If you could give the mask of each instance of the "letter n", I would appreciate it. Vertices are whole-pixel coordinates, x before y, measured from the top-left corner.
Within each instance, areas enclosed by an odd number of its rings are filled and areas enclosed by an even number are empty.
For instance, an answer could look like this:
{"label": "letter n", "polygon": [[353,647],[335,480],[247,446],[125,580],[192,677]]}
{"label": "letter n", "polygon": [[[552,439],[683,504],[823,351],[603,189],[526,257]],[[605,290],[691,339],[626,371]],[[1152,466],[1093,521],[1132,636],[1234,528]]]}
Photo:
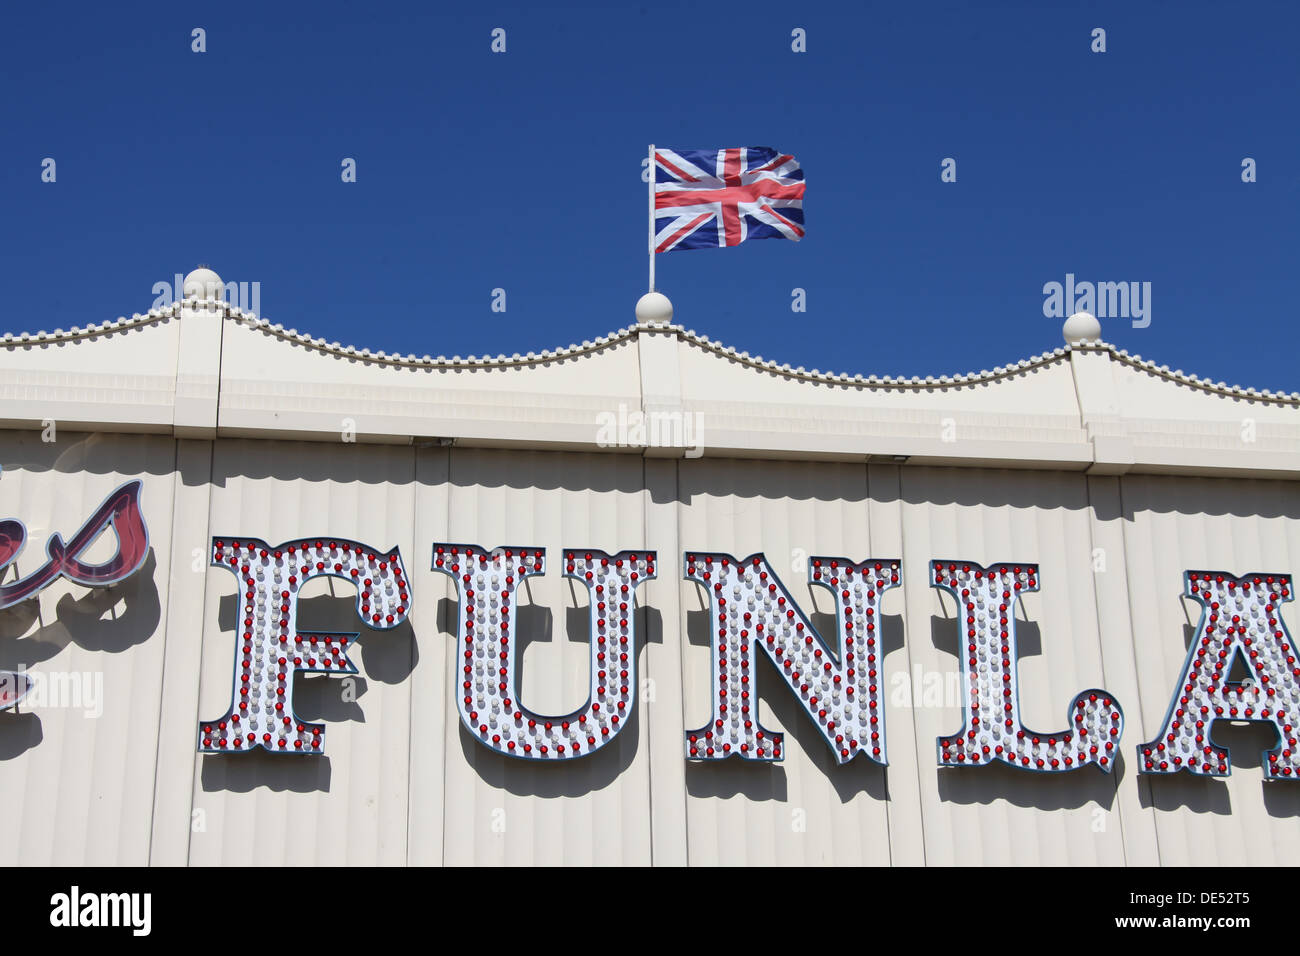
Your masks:
{"label": "letter n", "polygon": [[962,654],[962,700],[966,714],[963,728],[955,736],[938,738],[938,759],[941,767],[976,766],[1000,761],[1019,768],[1047,772],[1064,772],[1094,763],[1109,774],[1123,726],[1122,711],[1112,695],[1102,689],[1085,690],[1074,698],[1067,713],[1073,718],[1065,730],[1050,734],[1028,730],[1021,723],[1018,706],[1016,625],[1015,608],[1021,593],[1038,590],[1038,566],[998,564],[987,569],[968,562],[931,562],[932,586],[950,593],[958,601]]}
{"label": "letter n", "polygon": [[842,765],[861,754],[882,765],[887,764],[879,675],[881,652],[880,605],[883,592],[900,584],[901,574],[898,560],[871,560],[855,563],[842,558],[813,557],[809,569],[809,581],[833,592],[836,608],[837,642],[829,646],[814,628],[761,554],[739,561],[727,554],[686,554],[686,579],[701,583],[711,595],[712,715],[709,724],[686,735],[687,758],[692,760],[723,759],[731,756],[768,761],[783,759],[783,735],[766,730],[758,719],[755,675],[758,649],[762,649]]}
{"label": "letter n", "polygon": [[[1177,773],[1184,770],[1203,776],[1227,776],[1232,772],[1229,750],[1211,743],[1213,725],[1218,720],[1267,721],[1279,734],[1279,746],[1264,752],[1262,762],[1265,780],[1300,779],[1300,765],[1294,721],[1300,709],[1300,666],[1278,605],[1293,600],[1291,576],[1283,574],[1250,573],[1239,578],[1223,572],[1185,572],[1185,594],[1202,606],[1201,616],[1180,677],[1158,737],[1138,747],[1141,772],[1152,774]],[[1230,684],[1228,678],[1237,657],[1245,664],[1248,680]]]}
{"label": "letter n", "polygon": [[523,579],[544,573],[544,548],[498,548],[490,552],[473,545],[438,544],[434,546],[433,569],[451,576],[458,592],[457,659],[460,663],[457,704],[463,726],[484,746],[509,756],[537,760],[556,760],[588,756],[611,742],[624,727],[636,703],[634,603],[637,586],[655,576],[655,552],[565,551],[565,576],[580,581],[588,590],[590,622],[590,690],[587,702],[573,714],[548,718],[526,709],[518,697],[517,595]]}

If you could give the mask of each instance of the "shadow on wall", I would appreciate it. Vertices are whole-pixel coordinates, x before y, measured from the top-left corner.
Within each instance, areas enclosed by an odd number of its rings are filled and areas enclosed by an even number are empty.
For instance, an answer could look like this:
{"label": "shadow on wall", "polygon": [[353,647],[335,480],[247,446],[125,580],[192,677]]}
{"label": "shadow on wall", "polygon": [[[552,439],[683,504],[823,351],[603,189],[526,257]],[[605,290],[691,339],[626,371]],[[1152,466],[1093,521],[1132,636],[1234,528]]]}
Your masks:
{"label": "shadow on wall", "polygon": [[[949,505],[1080,510],[1093,507],[1102,521],[1121,516],[1110,512],[1110,494],[1090,502],[1087,479],[1075,472],[715,458],[674,460],[675,482],[646,481],[645,460],[638,454],[393,446],[331,441],[266,442],[255,439],[223,438],[215,441],[210,483],[223,488],[232,477],[301,480],[306,473],[314,480],[342,483],[409,485],[416,482],[417,460],[426,461],[454,487],[510,488],[548,491],[649,493],[653,502],[690,504],[695,496],[833,501],[854,503],[902,501],[906,505]],[[1141,512],[1300,518],[1300,501],[1292,482],[1272,479],[1220,478],[1133,474],[1117,479],[1126,519]],[[94,435],[61,433],[58,443],[41,442],[39,432],[7,431],[0,433],[0,465],[36,472],[165,475],[175,472],[174,437],[157,435]],[[883,479],[868,484],[872,473]],[[272,444],[277,454],[266,454]]]}
{"label": "shadow on wall", "polygon": [[447,448],[448,483],[456,487],[501,487],[582,492],[649,492],[652,502],[690,505],[697,496],[746,500],[777,499],[834,501],[855,504],[900,501],[905,505],[948,505],[1081,510],[1094,509],[1100,521],[1132,516],[1137,512],[1300,518],[1300,500],[1292,483],[1283,480],[1146,475],[1127,475],[1117,480],[1125,514],[1114,513],[1110,494],[1090,501],[1089,480],[1078,472],[890,465],[714,458],[675,461],[675,483],[647,482],[643,459],[635,455]]}
{"label": "shadow on wall", "polygon": [[[0,612],[0,634],[24,634],[35,624],[38,628],[28,636],[0,644],[0,668],[10,669],[42,663],[53,658],[71,643],[89,651],[119,653],[150,639],[157,630],[161,617],[161,605],[155,578],[157,568],[155,551],[151,547],[141,568],[129,578],[112,586],[88,589],[77,588],[83,595],[65,594],[57,600],[52,621],[46,623],[41,616],[41,599],[33,598]],[[124,605],[120,613],[114,609],[120,604]]]}
{"label": "shadow on wall", "polygon": [[[1233,773],[1260,779],[1265,809],[1271,817],[1285,818],[1300,816],[1300,789],[1288,781],[1265,781],[1262,777],[1263,753],[1278,745],[1278,733],[1271,724],[1258,721],[1220,721],[1214,724],[1210,739],[1213,744],[1228,749]],[[1232,813],[1229,786],[1223,779],[1197,776],[1186,771],[1171,775],[1153,774],[1140,776],[1139,796],[1141,807],[1167,811],[1185,808],[1197,813],[1228,815]]]}
{"label": "shadow on wall", "polygon": [[36,714],[29,712],[16,712],[11,710],[0,714],[0,761],[11,759],[40,744],[43,738],[41,721]]}
{"label": "shadow on wall", "polygon": [[299,793],[329,792],[332,771],[329,755],[273,754],[259,748],[245,753],[235,754],[204,754],[199,756],[201,763],[200,784],[205,792],[224,791],[247,793],[261,787],[277,792],[288,791]]}
{"label": "shadow on wall", "polygon": [[[151,547],[141,568],[129,578],[112,586],[85,590],[81,597],[69,592],[57,600],[52,618],[47,622],[41,612],[41,598],[34,598],[0,611],[0,635],[26,634],[18,639],[3,638],[0,642],[0,670],[31,669],[52,660],[71,644],[92,652],[120,653],[156,635],[161,618],[161,602],[155,581],[156,555]],[[35,713],[21,712],[22,703],[17,711],[0,712],[0,760],[11,759],[40,743],[43,737],[40,719]]]}
{"label": "shadow on wall", "polygon": [[[268,441],[248,438],[219,439],[214,446],[211,482],[214,487],[225,488],[231,478],[258,479],[272,478],[289,484],[309,477],[314,481],[327,481],[343,486],[355,484],[405,486],[415,482],[415,456],[421,452],[411,446],[379,445],[336,440],[308,441]],[[446,454],[444,449],[429,449],[429,453]],[[241,532],[246,535],[258,533],[252,529]]]}
{"label": "shadow on wall", "polygon": [[[366,723],[362,697],[370,690],[370,681],[394,685],[405,683],[419,659],[418,649],[409,619],[391,630],[376,631],[364,626],[357,615],[355,593],[351,587],[340,583],[335,594],[335,579],[326,579],[331,593],[301,599],[298,606],[297,623],[299,631],[358,633],[350,657],[360,672],[354,675],[294,674],[294,708],[298,718],[330,724]],[[259,748],[242,754],[200,754],[202,790],[209,792],[223,790],[245,793],[262,786],[275,791],[328,792],[331,782],[329,755],[271,754]],[[223,636],[235,632],[238,595],[223,595],[219,602],[218,625]],[[233,674],[235,647],[233,638],[226,640]],[[326,732],[326,748],[339,737],[340,731]],[[231,704],[227,698],[222,711]]]}
{"label": "shadow on wall", "polygon": [[[464,725],[457,711],[452,717],[458,728],[458,738],[465,761],[485,784],[518,796],[550,798],[579,796],[607,788],[631,767],[640,748],[640,712],[646,704],[641,693],[645,662],[644,647],[649,643],[662,643],[662,617],[656,608],[637,607],[635,620],[636,704],[616,739],[590,756],[562,761],[560,766],[547,766],[538,761],[510,757],[484,747]],[[525,648],[536,641],[550,641],[553,633],[552,612],[547,608],[522,602],[517,609],[517,653],[519,688],[525,686],[523,665]],[[586,653],[590,631],[589,607],[576,605],[578,593],[571,589],[569,606],[565,613],[565,631],[568,641],[582,645]],[[438,603],[439,632],[444,639],[455,641],[455,623],[459,618],[459,602],[445,597]]]}
{"label": "shadow on wall", "polygon": [[1108,774],[1093,766],[1084,767],[1065,773],[1031,773],[999,762],[977,767],[937,767],[939,798],[944,801],[961,804],[991,804],[1002,800],[1019,807],[1049,811],[1080,808],[1090,803],[1107,811],[1113,810],[1116,795],[1127,770],[1122,748],[1115,758],[1113,771]]}
{"label": "shadow on wall", "polygon": [[[222,488],[234,477],[298,480],[308,473],[316,480],[340,483],[417,485],[417,493],[443,482],[426,480],[429,474],[443,476],[451,488],[647,494],[652,502],[690,505],[696,497],[733,498],[740,502],[774,499],[834,501],[864,506],[871,501],[909,506],[946,505],[1082,510],[1093,508],[1099,520],[1132,519],[1136,512],[1300,518],[1300,503],[1292,482],[1278,480],[1147,475],[1127,475],[1117,479],[1119,495],[1101,494],[1091,501],[1089,478],[1075,472],[855,463],[714,458],[694,460],[672,459],[672,480],[651,480],[640,454],[393,446],[335,442],[278,442],[276,455],[265,455],[265,443],[254,439],[219,439],[215,445],[211,482]],[[54,462],[34,435],[13,453],[36,461],[34,469],[110,471],[123,468],[103,446],[67,462]],[[1122,500],[1124,514],[1112,511],[1115,501]],[[618,541],[599,544],[616,550]],[[497,542],[474,542],[491,548]]]}
{"label": "shadow on wall", "polygon": [[169,435],[80,433],[58,429],[56,441],[43,441],[41,431],[6,430],[0,433],[0,464],[6,472],[10,470],[38,473],[51,471],[66,474],[88,473],[97,475],[170,476],[175,470],[175,439]]}
{"label": "shadow on wall", "polygon": [[[1296,494],[1296,482],[1265,479],[1229,479],[1202,477],[1143,475],[1126,475],[1120,480],[1125,516],[1131,519],[1136,512],[1174,513],[1194,515],[1231,515],[1240,517],[1285,518],[1300,520],[1300,495]],[[1265,569],[1239,568],[1238,573]]]}

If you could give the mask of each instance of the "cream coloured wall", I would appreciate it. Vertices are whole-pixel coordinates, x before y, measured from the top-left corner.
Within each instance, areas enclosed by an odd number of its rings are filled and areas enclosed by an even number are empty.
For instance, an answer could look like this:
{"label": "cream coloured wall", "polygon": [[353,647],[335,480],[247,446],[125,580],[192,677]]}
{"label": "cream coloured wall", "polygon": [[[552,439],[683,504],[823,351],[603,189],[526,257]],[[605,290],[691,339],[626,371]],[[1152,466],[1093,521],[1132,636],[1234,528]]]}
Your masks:
{"label": "cream coloured wall", "polygon": [[[1138,778],[1133,752],[1163,714],[1184,654],[1188,610],[1179,596],[1184,568],[1288,571],[1300,569],[1300,499],[1294,482],[810,462],[651,459],[613,454],[65,434],[45,444],[32,432],[0,432],[0,513],[27,521],[34,558],[50,530],[70,533],[120,481],[140,476],[153,553],[138,576],[103,593],[61,583],[0,615],[0,665],[103,672],[103,716],[93,720],[63,708],[0,714],[0,789],[19,835],[0,849],[3,862],[208,864],[595,863],[1093,864],[1280,863],[1296,854],[1300,788],[1262,783],[1257,760],[1263,737],[1234,729],[1234,773],[1224,781]],[[454,670],[449,583],[428,569],[434,541],[562,547],[651,548],[660,552],[659,578],[643,586],[638,616],[641,695],[633,725],[614,747],[566,765],[527,765],[485,751],[460,728],[450,696]],[[681,735],[706,717],[709,668],[702,593],[681,578],[681,552],[705,547],[742,556],[761,550],[810,614],[831,609],[794,569],[804,554],[902,558],[904,585],[884,598],[889,769],[860,762],[838,769],[799,710],[761,664],[759,694],[763,722],[788,734],[787,759],[779,766],[687,764]],[[366,632],[342,587],[314,586],[303,599],[300,626],[360,632],[358,698],[342,701],[339,677],[298,677],[303,716],[329,722],[325,758],[196,754],[194,727],[227,707],[234,651],[234,576],[196,560],[212,536],[259,536],[270,542],[319,533],[401,548],[415,591],[410,622],[390,632]],[[1042,591],[1024,598],[1020,671],[1024,721],[1040,729],[1062,726],[1069,697],[1089,685],[1112,690],[1126,710],[1122,765],[1110,777],[1090,768],[1053,778],[996,768],[936,769],[933,738],[958,726],[958,705],[900,706],[897,687],[912,674],[955,671],[953,612],[927,584],[926,564],[936,558],[1040,563]],[[532,708],[556,713],[581,703],[585,681],[585,599],[552,569],[523,600],[523,696]],[[1292,603],[1282,613],[1293,634],[1298,626]],[[1105,571],[1094,572],[1095,549],[1106,552]]]}

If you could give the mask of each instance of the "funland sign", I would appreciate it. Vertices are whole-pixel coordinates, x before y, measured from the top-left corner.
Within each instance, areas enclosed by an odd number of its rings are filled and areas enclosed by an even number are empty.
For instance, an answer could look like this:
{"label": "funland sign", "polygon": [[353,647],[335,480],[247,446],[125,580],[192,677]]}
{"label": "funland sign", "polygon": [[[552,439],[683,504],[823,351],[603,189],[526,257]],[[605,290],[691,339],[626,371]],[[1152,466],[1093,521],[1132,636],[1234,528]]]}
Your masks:
{"label": "funland sign", "polygon": [[[816,630],[761,553],[740,559],[724,553],[690,552],[684,556],[683,575],[710,595],[712,668],[710,723],[685,733],[684,754],[689,760],[781,760],[784,739],[759,723],[753,679],[760,651],[767,656],[841,765],[859,757],[887,765],[878,626],[883,593],[904,585],[899,559],[811,558],[808,579],[836,597],[836,633],[830,642]],[[465,728],[481,745],[511,757],[542,762],[581,759],[608,745],[625,727],[636,702],[636,595],[639,585],[657,576],[657,554],[647,551],[565,550],[561,572],[588,590],[590,683],[588,702],[567,716],[538,715],[519,701],[516,608],[521,582],[547,570],[544,549],[439,543],[432,546],[432,569],[448,575],[457,590],[458,710]],[[357,673],[348,656],[353,634],[299,631],[296,623],[298,595],[309,580],[338,577],[356,586],[356,613],[370,629],[390,629],[407,619],[414,596],[400,553],[323,535],[271,545],[257,538],[213,539],[210,562],[235,574],[242,597],[231,704],[225,715],[199,725],[196,744],[203,754],[263,750],[285,754],[324,754],[325,726],[295,716],[294,673]],[[1293,599],[1290,574],[1186,571],[1184,592],[1203,610],[1158,737],[1136,748],[1141,773],[1225,776],[1231,772],[1229,752],[1210,741],[1216,720],[1265,721],[1278,730],[1279,744],[1263,756],[1265,780],[1300,779],[1293,715],[1300,711],[1300,667],[1278,606]],[[1000,762],[1035,772],[1066,772],[1090,765],[1111,772],[1125,722],[1119,700],[1103,689],[1084,690],[1069,703],[1065,728],[1048,734],[1025,728],[1019,714],[1015,607],[1020,595],[1041,587],[1037,565],[1006,563],[984,567],[964,560],[932,560],[927,585],[949,593],[960,607],[964,641],[960,699],[969,703],[961,731],[935,742],[939,766],[964,767]],[[149,548],[137,480],[118,487],[67,544],[55,533],[46,544],[47,560],[32,574],[0,587],[0,609],[31,598],[60,577],[88,587],[113,585],[140,570]],[[21,521],[0,521],[0,573],[15,561],[27,538]],[[108,528],[117,536],[116,554],[102,564],[88,565],[81,557]],[[0,707],[13,707],[27,691],[17,675],[5,674],[15,689]],[[1227,677],[1239,657],[1249,678],[1233,683]]]}

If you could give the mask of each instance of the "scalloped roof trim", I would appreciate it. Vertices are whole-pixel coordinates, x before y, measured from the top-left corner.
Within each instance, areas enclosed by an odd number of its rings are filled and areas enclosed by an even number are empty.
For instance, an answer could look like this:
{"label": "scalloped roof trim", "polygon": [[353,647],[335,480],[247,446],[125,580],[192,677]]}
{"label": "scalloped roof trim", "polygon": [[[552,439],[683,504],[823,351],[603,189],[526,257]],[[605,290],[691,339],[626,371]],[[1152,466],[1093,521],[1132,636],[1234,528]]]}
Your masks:
{"label": "scalloped roof trim", "polygon": [[64,330],[58,329],[51,332],[19,333],[4,333],[0,338],[0,343],[7,347],[36,344],[45,344],[95,338],[117,332],[167,321],[178,316],[180,309],[179,303],[174,303],[166,308],[152,309],[147,314],[135,313],[130,318],[118,317],[115,321]]}
{"label": "scalloped roof trim", "polygon": [[[1285,392],[1230,385],[1159,365],[1100,340],[1062,346],[1006,366],[956,375],[899,377],[826,372],[796,367],[750,355],[677,324],[663,325],[633,324],[600,337],[563,348],[507,355],[437,357],[393,354],[357,348],[307,335],[220,302],[224,318],[327,354],[385,365],[431,369],[527,367],[578,357],[624,342],[641,332],[675,334],[709,352],[760,370],[804,381],[833,385],[921,389],[969,386],[990,382],[1061,361],[1072,351],[1105,351],[1122,363],[1173,382],[1228,397],[1300,405],[1300,392]],[[168,320],[180,316],[181,301],[166,307],[96,325],[35,333],[5,333],[0,339],[0,344],[9,347],[90,339]],[[209,303],[201,303],[200,308],[212,308]]]}

